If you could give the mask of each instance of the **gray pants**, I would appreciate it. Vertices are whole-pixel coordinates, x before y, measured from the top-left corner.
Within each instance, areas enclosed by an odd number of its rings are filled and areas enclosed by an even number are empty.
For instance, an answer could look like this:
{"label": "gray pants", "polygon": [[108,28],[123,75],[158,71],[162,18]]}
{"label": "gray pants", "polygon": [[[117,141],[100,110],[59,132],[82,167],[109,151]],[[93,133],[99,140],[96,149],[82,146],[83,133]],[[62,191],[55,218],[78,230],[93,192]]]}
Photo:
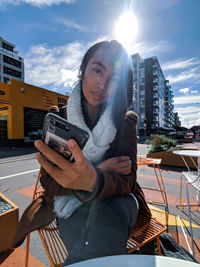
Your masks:
{"label": "gray pants", "polygon": [[89,204],[84,204],[79,208],[67,219],[57,218],[58,227],[61,237],[67,248],[69,255],[63,266],[81,261],[93,258],[112,255],[127,254],[126,243],[130,233],[131,228],[133,227],[136,221],[139,208],[136,198],[130,195],[113,197],[102,200],[96,200]]}

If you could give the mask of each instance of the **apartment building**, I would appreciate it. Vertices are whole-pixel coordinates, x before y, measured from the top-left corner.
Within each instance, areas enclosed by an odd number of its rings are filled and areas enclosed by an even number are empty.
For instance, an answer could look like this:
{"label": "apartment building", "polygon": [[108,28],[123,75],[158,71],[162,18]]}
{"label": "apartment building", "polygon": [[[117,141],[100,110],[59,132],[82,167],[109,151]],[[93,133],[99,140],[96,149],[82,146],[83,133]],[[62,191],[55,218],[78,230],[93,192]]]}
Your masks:
{"label": "apartment building", "polygon": [[0,82],[9,83],[10,79],[13,79],[18,80],[23,82],[24,80],[24,60],[20,55],[19,57],[18,51],[15,50],[15,45],[5,40],[1,37],[0,38]]}
{"label": "apartment building", "polygon": [[132,59],[134,71],[134,90],[133,109],[138,113],[139,117],[139,121],[138,126],[139,134],[144,135],[142,134],[148,135],[152,133],[161,132],[172,131],[174,126],[174,114],[173,95],[171,87],[168,80],[166,80],[163,73],[157,57],[151,57],[143,60],[139,54],[132,55]]}

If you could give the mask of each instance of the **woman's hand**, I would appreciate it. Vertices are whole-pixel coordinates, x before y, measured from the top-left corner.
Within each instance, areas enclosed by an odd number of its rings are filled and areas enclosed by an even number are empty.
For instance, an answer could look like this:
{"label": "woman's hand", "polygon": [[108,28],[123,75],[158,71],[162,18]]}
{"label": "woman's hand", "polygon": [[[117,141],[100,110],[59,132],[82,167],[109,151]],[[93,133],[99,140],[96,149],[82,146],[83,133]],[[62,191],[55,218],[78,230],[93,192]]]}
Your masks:
{"label": "woman's hand", "polygon": [[114,171],[120,174],[127,175],[131,172],[131,168],[132,162],[128,156],[120,156],[118,157],[110,158],[104,161],[97,166],[98,167],[103,170],[106,171]]}
{"label": "woman's hand", "polygon": [[[52,149],[46,144],[39,140],[35,141],[35,147],[42,153],[37,153],[36,156],[37,159],[40,164],[46,171],[53,178],[62,186],[66,188],[78,190],[84,190],[92,192],[95,187],[97,178],[96,170],[90,162],[86,160],[83,154],[75,140],[70,139],[67,143],[68,147],[72,154],[76,162],[71,163],[62,157],[62,156]],[[55,166],[48,161],[50,161],[57,165]]]}

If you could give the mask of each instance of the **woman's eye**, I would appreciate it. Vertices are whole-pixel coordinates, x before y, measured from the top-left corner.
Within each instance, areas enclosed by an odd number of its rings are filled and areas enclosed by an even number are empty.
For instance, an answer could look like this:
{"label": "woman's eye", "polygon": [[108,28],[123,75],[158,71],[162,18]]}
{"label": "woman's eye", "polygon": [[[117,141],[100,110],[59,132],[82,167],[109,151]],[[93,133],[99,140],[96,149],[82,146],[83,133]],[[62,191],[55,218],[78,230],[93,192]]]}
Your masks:
{"label": "woman's eye", "polygon": [[102,71],[98,68],[94,68],[93,71],[96,72],[96,73],[101,75],[102,73]]}

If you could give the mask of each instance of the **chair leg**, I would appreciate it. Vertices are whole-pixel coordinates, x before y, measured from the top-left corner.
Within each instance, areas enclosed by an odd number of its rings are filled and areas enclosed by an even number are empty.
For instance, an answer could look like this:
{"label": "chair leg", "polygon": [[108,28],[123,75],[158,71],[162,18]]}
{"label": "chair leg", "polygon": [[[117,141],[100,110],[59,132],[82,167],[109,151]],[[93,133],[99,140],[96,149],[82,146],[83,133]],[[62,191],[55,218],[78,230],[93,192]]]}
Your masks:
{"label": "chair leg", "polygon": [[25,263],[25,267],[28,267],[29,254],[30,242],[30,234],[28,234],[26,239],[27,239],[26,244],[26,248]]}
{"label": "chair leg", "polygon": [[156,238],[157,242],[158,254],[159,255],[161,256],[162,254],[161,253],[160,240],[158,235]]}
{"label": "chair leg", "polygon": [[191,237],[192,249],[193,255],[195,258],[194,243],[193,234],[192,223],[191,212],[190,207],[189,192],[188,188],[188,184],[186,181],[186,186],[187,200],[188,210],[190,225],[190,231]]}

